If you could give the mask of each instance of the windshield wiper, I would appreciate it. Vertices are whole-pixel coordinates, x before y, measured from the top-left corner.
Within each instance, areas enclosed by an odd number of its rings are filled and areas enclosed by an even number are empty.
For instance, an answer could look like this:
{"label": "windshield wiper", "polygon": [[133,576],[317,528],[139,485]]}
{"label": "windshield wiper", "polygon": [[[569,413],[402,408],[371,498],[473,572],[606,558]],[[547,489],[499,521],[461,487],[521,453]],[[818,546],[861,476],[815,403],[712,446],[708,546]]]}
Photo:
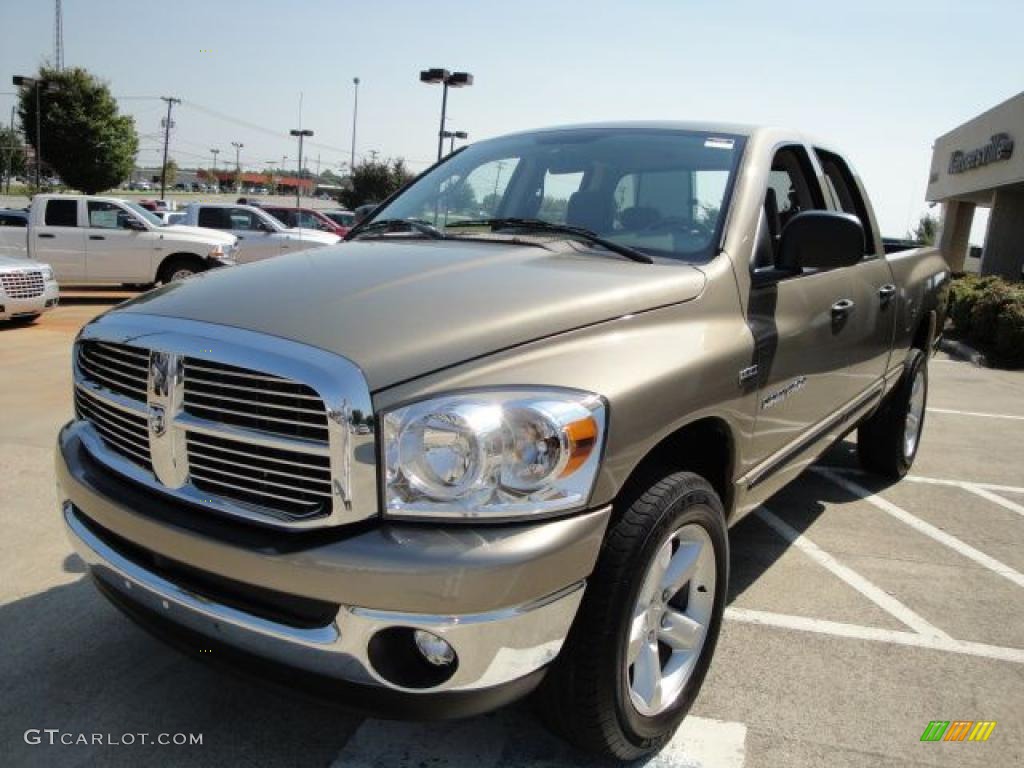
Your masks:
{"label": "windshield wiper", "polygon": [[356,237],[379,230],[391,230],[403,227],[413,230],[432,239],[446,239],[446,235],[442,231],[422,220],[407,218],[396,218],[372,221],[360,227]]}
{"label": "windshield wiper", "polygon": [[446,228],[466,226],[489,226],[494,230],[505,228],[533,229],[556,234],[565,234],[574,236],[640,263],[653,264],[654,260],[648,255],[634,248],[611,241],[586,228],[554,223],[539,219],[519,218],[493,218],[489,219],[473,219],[447,223]]}

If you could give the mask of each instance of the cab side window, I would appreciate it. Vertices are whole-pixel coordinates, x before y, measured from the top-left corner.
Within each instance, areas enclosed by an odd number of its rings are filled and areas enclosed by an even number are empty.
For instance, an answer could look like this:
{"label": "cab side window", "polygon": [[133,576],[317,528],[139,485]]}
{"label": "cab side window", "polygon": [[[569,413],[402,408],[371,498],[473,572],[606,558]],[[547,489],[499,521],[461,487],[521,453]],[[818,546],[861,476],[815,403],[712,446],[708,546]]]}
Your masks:
{"label": "cab side window", "polygon": [[778,149],[773,159],[766,190],[753,265],[754,269],[770,268],[773,264],[779,247],[782,232],[788,222],[800,212],[826,209],[824,197],[807,153],[803,147],[794,145]]}
{"label": "cab side window", "polygon": [[128,219],[132,216],[115,204],[102,201],[88,201],[87,206],[88,212],[89,228],[112,229],[129,229]]}
{"label": "cab side window", "polygon": [[46,226],[73,227],[78,227],[77,217],[78,201],[74,199],[52,199],[46,202],[45,221]]}
{"label": "cab side window", "polygon": [[860,220],[865,236],[865,254],[872,255],[876,252],[871,221],[866,204],[850,168],[842,158],[835,154],[824,150],[816,149],[815,153],[822,167],[823,172],[837,204],[842,211],[856,216]]}
{"label": "cab side window", "polygon": [[224,230],[231,229],[231,222],[227,214],[227,210],[222,208],[203,207],[199,209],[198,218],[198,226]]}

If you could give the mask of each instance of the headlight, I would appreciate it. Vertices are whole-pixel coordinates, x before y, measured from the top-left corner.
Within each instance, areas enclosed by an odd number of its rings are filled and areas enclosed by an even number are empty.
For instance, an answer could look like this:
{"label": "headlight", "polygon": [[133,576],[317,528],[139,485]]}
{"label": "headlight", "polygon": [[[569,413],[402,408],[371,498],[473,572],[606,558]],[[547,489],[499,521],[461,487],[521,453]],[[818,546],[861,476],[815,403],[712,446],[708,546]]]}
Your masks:
{"label": "headlight", "polygon": [[52,282],[55,278],[54,273],[51,267],[47,266],[42,268],[42,273],[44,282]]}
{"label": "headlight", "polygon": [[225,255],[225,247],[221,244],[217,244],[210,250],[208,255],[212,258],[219,258]]}
{"label": "headlight", "polygon": [[587,502],[598,470],[605,429],[605,407],[602,398],[589,393],[563,390],[512,390],[461,394],[423,401],[385,413],[382,420],[384,464],[383,481],[387,515],[401,517],[503,519],[550,515],[583,507]]}

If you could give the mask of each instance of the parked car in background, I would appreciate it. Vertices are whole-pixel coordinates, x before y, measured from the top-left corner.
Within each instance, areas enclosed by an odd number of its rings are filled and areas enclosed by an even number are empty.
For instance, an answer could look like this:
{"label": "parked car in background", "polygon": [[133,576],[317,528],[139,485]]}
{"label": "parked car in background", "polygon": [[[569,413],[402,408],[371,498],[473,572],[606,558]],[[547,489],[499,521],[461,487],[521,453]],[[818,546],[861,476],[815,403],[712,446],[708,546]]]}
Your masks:
{"label": "parked car in background", "polygon": [[232,234],[239,240],[239,263],[245,263],[283,254],[338,243],[341,239],[336,235],[312,229],[288,227],[261,208],[251,205],[229,204],[191,203],[185,209],[184,224],[218,230]]}
{"label": "parked car in background", "polygon": [[347,233],[350,227],[343,227],[322,212],[314,209],[267,205],[260,205],[261,209],[269,213],[287,226],[328,232],[342,237]]}
{"label": "parked car in background", "polygon": [[376,202],[371,202],[359,206],[354,209],[355,223],[358,224],[377,208],[381,204]]}
{"label": "parked car in background", "polygon": [[182,279],[210,268],[234,264],[238,240],[227,233],[175,225],[165,226],[147,210],[130,201],[107,197],[80,195],[36,195],[32,201],[26,241],[28,256],[51,264],[58,280],[65,284],[118,284],[145,285]]}
{"label": "parked car in background", "polygon": [[0,209],[0,256],[27,258],[27,246],[26,229],[28,225],[28,211],[16,209]]}
{"label": "parked car in background", "polygon": [[49,265],[24,258],[14,258],[0,255],[0,320],[11,320],[17,322],[33,322],[44,312],[56,306],[59,300],[59,287],[52,269]]}
{"label": "parked car in background", "polygon": [[354,212],[343,209],[333,209],[321,211],[323,215],[329,218],[338,225],[346,230],[346,232],[354,226],[356,222],[356,217]]}
{"label": "parked car in background", "polygon": [[172,210],[172,205],[168,201],[160,199],[144,199],[137,202],[139,206],[151,212],[155,212],[168,211]]}
{"label": "parked car in background", "polygon": [[150,211],[151,215],[159,221],[165,226],[167,225],[180,223],[184,219],[185,213],[182,211],[158,211],[154,212]]}

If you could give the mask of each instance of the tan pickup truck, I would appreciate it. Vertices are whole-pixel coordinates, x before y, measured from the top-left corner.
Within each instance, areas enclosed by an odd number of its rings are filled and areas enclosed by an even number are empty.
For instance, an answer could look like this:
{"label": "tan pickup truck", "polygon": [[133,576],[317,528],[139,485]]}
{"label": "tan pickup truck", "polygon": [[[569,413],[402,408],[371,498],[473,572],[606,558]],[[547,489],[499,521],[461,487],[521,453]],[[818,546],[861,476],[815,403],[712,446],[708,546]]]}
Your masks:
{"label": "tan pickup truck", "polygon": [[729,580],[728,528],[854,429],[863,467],[898,479],[914,461],[924,420],[929,355],[944,320],[948,268],[932,248],[885,255],[865,189],[847,161],[830,146],[790,131],[729,125],[624,122],[528,132],[480,142],[446,158],[385,203],[348,235],[343,258],[329,247],[203,275],[147,293],[86,325],[73,348],[75,416],[60,434],[56,457],[62,515],[72,541],[105,594],[136,621],[192,653],[246,667],[268,681],[312,688],[363,711],[411,717],[468,716],[535,692],[551,726],[582,748],[626,760],[652,752],[669,740],[699,692],[717,641]]}

